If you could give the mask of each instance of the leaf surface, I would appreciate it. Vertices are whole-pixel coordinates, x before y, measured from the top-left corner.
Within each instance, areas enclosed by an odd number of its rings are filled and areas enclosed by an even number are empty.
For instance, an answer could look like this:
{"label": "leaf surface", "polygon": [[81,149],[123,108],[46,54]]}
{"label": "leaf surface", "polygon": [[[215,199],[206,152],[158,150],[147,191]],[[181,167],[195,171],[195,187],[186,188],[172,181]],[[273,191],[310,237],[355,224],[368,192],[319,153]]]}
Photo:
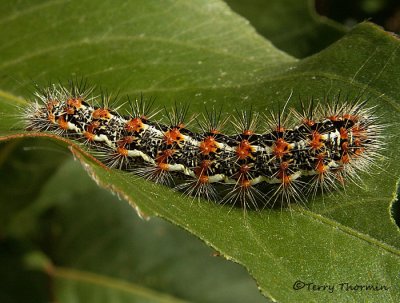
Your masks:
{"label": "leaf surface", "polygon": [[[335,95],[340,92],[353,96],[361,93],[370,98],[369,106],[376,106],[385,128],[385,152],[372,173],[362,175],[363,183],[359,186],[348,184],[346,191],[320,196],[308,203],[306,208],[294,206],[289,210],[266,210],[244,214],[240,209],[230,210],[209,202],[195,203],[178,193],[123,172],[105,169],[77,146],[65,139],[60,143],[69,148],[97,183],[128,201],[144,216],[159,216],[177,224],[203,240],[227,258],[245,266],[258,283],[264,295],[281,302],[304,301],[353,301],[362,300],[395,302],[399,300],[400,244],[399,230],[391,216],[391,204],[394,200],[400,167],[399,140],[397,128],[399,119],[399,72],[400,60],[398,39],[369,23],[361,23],[333,45],[309,58],[297,60],[276,49],[221,1],[139,1],[104,3],[89,1],[18,2],[14,7],[2,2],[0,36],[5,43],[0,50],[0,111],[6,115],[0,121],[0,129],[3,139],[12,139],[15,134],[27,136],[14,116],[20,110],[14,106],[25,102],[16,100],[32,98],[28,91],[33,79],[42,84],[77,75],[87,76],[94,83],[125,94],[156,96],[159,105],[170,105],[177,101],[189,101],[191,113],[202,112],[204,107],[223,104],[225,112],[232,112],[237,108],[252,108],[257,111],[276,110],[290,95],[323,99],[324,95]],[[342,291],[337,284],[346,282],[353,284],[375,284],[389,286],[388,291]],[[308,283],[337,285],[333,294],[326,291],[294,290],[293,285],[298,280]],[[294,96],[288,104],[295,107],[300,102]]]}

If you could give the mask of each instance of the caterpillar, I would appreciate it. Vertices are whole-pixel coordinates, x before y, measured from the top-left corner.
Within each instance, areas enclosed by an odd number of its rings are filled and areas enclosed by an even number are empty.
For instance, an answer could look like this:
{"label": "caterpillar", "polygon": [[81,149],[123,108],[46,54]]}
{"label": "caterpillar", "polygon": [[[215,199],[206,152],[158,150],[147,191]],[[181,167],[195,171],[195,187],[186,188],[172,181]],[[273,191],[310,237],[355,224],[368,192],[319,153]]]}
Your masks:
{"label": "caterpillar", "polygon": [[[341,101],[339,96],[336,101],[321,105],[310,100],[308,104],[301,103],[301,110],[291,109],[287,111],[286,106],[278,113],[261,114],[250,110],[242,111],[223,119],[221,110],[207,109],[200,119],[196,116],[197,128],[190,130],[186,118],[189,107],[177,105],[171,111],[165,110],[166,123],[154,119],[160,111],[152,110],[153,101],[145,102],[142,97],[132,101],[128,98],[129,109],[126,114],[118,113],[121,107],[113,108],[115,103],[109,95],[93,96],[93,88],[87,88],[84,82],[71,82],[69,86],[55,84],[35,92],[33,100],[23,113],[26,129],[30,131],[48,132],[80,142],[89,148],[97,158],[110,168],[128,171],[157,183],[171,186],[195,198],[203,198],[248,208],[258,208],[277,204],[284,205],[294,202],[303,202],[309,196],[314,196],[319,192],[335,189],[349,180],[357,183],[360,179],[359,172],[367,171],[380,154],[382,126],[378,124],[374,107],[366,107],[366,101],[359,98]],[[223,129],[229,121],[235,131],[232,135],[224,133]],[[257,130],[262,123],[265,130]]]}

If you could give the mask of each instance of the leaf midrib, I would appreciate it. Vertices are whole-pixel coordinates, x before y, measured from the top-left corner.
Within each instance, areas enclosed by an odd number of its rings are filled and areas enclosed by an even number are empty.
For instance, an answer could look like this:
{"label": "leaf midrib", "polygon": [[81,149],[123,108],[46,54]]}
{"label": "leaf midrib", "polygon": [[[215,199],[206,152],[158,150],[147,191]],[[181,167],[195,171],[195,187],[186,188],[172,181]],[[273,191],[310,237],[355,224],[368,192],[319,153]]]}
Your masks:
{"label": "leaf midrib", "polygon": [[[143,41],[156,42],[160,43],[171,44],[175,46],[179,46],[197,50],[203,53],[209,53],[225,57],[229,57],[243,62],[258,63],[260,59],[259,57],[253,57],[241,56],[226,52],[222,52],[219,50],[208,47],[205,47],[187,42],[167,39],[160,37],[153,37],[147,36],[133,35],[130,36],[95,37],[91,38],[85,37],[78,41],[60,44],[45,48],[42,48],[38,51],[32,51],[22,55],[12,60],[6,61],[0,66],[0,69],[15,65],[30,59],[58,50],[62,50],[70,48],[73,48],[84,45],[91,45],[103,43],[109,44],[113,42],[126,41],[132,42]],[[279,66],[280,63],[290,61],[295,62],[296,60],[289,56],[283,53],[276,52],[274,56],[268,56],[268,59],[272,62],[279,57],[279,64],[264,65],[265,67],[272,66]]]}
{"label": "leaf midrib", "polygon": [[0,25],[4,25],[3,24],[14,20],[22,16],[37,12],[37,11],[47,7],[59,4],[65,3],[67,1],[63,0],[58,0],[54,1],[50,1],[46,2],[36,5],[30,6],[23,10],[19,10],[16,14],[9,15],[2,19],[0,19]]}
{"label": "leaf midrib", "polygon": [[[348,78],[340,76],[336,74],[319,71],[315,71],[311,72],[307,72],[295,73],[289,75],[277,76],[273,76],[263,80],[264,81],[257,82],[257,84],[262,84],[277,81],[307,76],[315,76],[324,77],[327,79],[337,80],[348,84]],[[160,89],[154,89],[148,90],[144,89],[127,91],[127,94],[132,94],[152,92],[174,92],[187,90],[200,89],[216,90],[218,89],[235,88],[235,85],[220,86],[216,86],[212,85],[209,86],[180,87]],[[385,101],[398,112],[400,112],[400,104],[397,104],[394,98],[388,96],[384,94],[380,91],[365,84],[353,80],[350,85],[371,93],[376,96]],[[10,100],[16,101],[22,104],[29,104],[26,100],[16,96],[9,92],[0,89],[0,97]],[[248,86],[255,86],[254,82],[240,83],[241,87]]]}
{"label": "leaf midrib", "polygon": [[299,208],[298,212],[306,215],[311,218],[320,222],[336,228],[341,231],[347,234],[355,237],[366,242],[377,246],[397,256],[400,256],[400,250],[369,235],[358,231],[329,218],[317,213],[311,211],[304,208],[302,209]]}
{"label": "leaf midrib", "polygon": [[[29,102],[22,98],[15,95],[10,92],[3,90],[0,89],[0,97],[6,100],[14,101],[22,105],[28,105],[29,103]],[[0,103],[1,101],[3,99],[0,99]],[[9,105],[13,105],[15,104],[11,104]]]}

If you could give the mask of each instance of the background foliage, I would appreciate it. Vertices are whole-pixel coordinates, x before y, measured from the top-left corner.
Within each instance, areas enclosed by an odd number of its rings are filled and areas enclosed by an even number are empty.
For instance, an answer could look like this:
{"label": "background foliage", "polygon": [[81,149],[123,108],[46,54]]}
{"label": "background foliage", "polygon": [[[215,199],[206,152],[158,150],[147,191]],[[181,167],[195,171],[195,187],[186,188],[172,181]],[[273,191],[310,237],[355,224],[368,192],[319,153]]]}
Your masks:
{"label": "background foliage", "polygon": [[[221,1],[102,1],[83,1],[33,1],[1,2],[0,7],[0,113],[0,133],[5,141],[1,148],[0,261],[2,265],[0,302],[23,300],[25,295],[43,301],[54,298],[67,303],[75,300],[103,302],[115,301],[162,302],[183,300],[201,302],[241,302],[245,297],[254,302],[264,299],[256,292],[254,283],[239,266],[212,255],[212,251],[173,225],[180,226],[201,239],[227,259],[242,264],[255,279],[262,293],[270,299],[285,302],[300,301],[355,301],[359,300],[397,302],[400,296],[399,281],[399,231],[391,215],[399,172],[397,124],[399,119],[399,40],[371,23],[363,23],[350,30],[310,13],[310,1],[270,1],[256,5],[263,7],[268,18],[262,19],[259,11],[229,0],[231,6],[246,16],[253,16],[252,22],[274,45],[256,33],[252,27]],[[168,105],[176,101],[190,101],[192,113],[202,111],[204,107],[222,103],[226,112],[250,106],[257,110],[276,109],[290,94],[320,98],[341,91],[354,96],[361,92],[370,98],[387,127],[385,132],[386,152],[371,175],[364,174],[361,186],[349,185],[345,193],[338,192],[310,201],[306,208],[294,205],[290,210],[250,212],[245,216],[240,209],[230,210],[208,202],[195,203],[177,193],[122,172],[105,170],[74,143],[50,136],[17,139],[35,135],[24,132],[16,115],[31,97],[32,81],[45,85],[52,81],[71,79],[75,75],[88,77],[92,82],[114,91],[135,96],[142,92],[146,95],[156,97],[160,105]],[[321,284],[350,283],[388,285],[389,292],[314,292],[304,289],[296,291],[291,288],[296,280]],[[152,217],[149,222],[138,221],[128,204],[91,184],[81,167],[100,185],[128,202],[144,217]],[[314,54],[301,60],[282,52],[279,48],[299,58]],[[293,97],[289,105],[296,106],[298,99]],[[18,291],[24,284],[29,293]],[[164,218],[175,225],[159,220],[155,216]]]}

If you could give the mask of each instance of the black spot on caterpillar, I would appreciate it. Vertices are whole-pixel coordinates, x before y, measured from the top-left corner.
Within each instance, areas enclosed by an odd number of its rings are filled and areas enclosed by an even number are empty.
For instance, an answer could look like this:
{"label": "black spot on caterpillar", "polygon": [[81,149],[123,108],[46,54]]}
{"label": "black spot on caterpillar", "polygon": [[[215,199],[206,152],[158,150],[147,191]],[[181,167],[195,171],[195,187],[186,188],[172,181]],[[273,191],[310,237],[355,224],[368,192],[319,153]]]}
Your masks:
{"label": "black spot on caterpillar", "polygon": [[[221,119],[221,111],[207,110],[201,119],[197,119],[197,129],[189,129],[186,122],[187,106],[175,106],[171,112],[166,110],[167,123],[155,120],[156,112],[151,110],[152,101],[146,103],[142,99],[127,102],[130,108],[126,114],[119,113],[119,108],[115,108],[107,95],[93,97],[93,89],[86,89],[84,85],[71,82],[70,87],[55,85],[36,91],[34,100],[25,110],[23,116],[27,130],[51,133],[81,142],[90,148],[97,157],[109,167],[131,172],[154,182],[174,187],[190,196],[228,203],[246,208],[272,207],[276,204],[285,205],[291,202],[300,202],[320,192],[335,189],[349,180],[358,182],[360,171],[367,171],[381,150],[381,127],[378,123],[373,108],[368,108],[364,99],[336,101],[322,105],[311,102],[302,105],[301,110],[293,109],[276,113],[262,114],[251,111],[239,111],[232,117]],[[230,120],[236,133],[230,134],[224,133],[221,128]],[[259,124],[264,124],[264,131],[257,131]]]}

